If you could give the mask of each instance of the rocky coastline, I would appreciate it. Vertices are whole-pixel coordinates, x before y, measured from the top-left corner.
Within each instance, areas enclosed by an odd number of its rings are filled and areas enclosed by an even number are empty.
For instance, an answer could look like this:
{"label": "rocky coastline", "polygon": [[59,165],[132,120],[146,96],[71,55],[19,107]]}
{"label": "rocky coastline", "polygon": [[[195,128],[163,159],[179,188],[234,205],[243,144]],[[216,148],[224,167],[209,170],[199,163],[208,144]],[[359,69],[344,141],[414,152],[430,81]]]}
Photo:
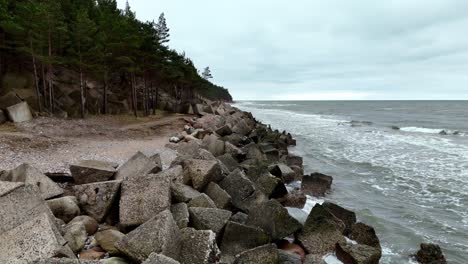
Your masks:
{"label": "rocky coastline", "polygon": [[[82,161],[70,166],[70,173],[47,175],[26,163],[12,170],[0,172],[0,263],[103,263],[107,264],[140,263],[148,264],[163,263],[237,263],[270,263],[307,264],[326,263],[331,259],[345,263],[378,264],[382,254],[380,242],[373,227],[357,221],[355,213],[331,202],[316,203],[307,211],[308,197],[324,197],[330,190],[334,178],[318,173],[304,173],[302,158],[289,153],[288,147],[297,144],[291,134],[274,130],[259,122],[249,113],[220,102],[207,102],[192,105],[189,110],[194,118],[187,118],[184,129],[170,137],[167,147],[177,153],[168,165],[162,163],[160,154],[149,157],[139,152],[122,165],[94,160]],[[446,263],[438,246],[424,244],[414,258],[423,263]]]}

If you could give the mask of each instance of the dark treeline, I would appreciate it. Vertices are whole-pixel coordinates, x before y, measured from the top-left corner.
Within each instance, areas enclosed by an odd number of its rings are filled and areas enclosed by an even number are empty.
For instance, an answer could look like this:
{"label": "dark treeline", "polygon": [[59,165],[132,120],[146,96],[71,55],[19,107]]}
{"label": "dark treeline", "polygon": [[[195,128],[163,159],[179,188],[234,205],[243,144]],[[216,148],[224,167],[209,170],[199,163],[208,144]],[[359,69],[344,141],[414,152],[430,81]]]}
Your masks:
{"label": "dark treeline", "polygon": [[228,101],[232,99],[227,90],[213,84],[208,80],[212,74],[200,76],[192,61],[183,54],[168,48],[170,34],[164,15],[161,14],[158,21],[144,22],[137,20],[129,5],[123,10],[118,9],[116,0],[0,0],[0,76],[7,72],[12,63],[21,63],[33,73],[35,90],[38,100],[39,111],[54,111],[54,78],[59,69],[72,69],[79,77],[81,100],[81,116],[85,114],[86,82],[91,79],[102,84],[102,113],[108,113],[108,94],[115,83],[124,84],[133,109],[136,115],[139,106],[147,114],[156,108],[159,88],[169,91],[178,102],[190,100],[199,95],[212,99],[219,99]]}

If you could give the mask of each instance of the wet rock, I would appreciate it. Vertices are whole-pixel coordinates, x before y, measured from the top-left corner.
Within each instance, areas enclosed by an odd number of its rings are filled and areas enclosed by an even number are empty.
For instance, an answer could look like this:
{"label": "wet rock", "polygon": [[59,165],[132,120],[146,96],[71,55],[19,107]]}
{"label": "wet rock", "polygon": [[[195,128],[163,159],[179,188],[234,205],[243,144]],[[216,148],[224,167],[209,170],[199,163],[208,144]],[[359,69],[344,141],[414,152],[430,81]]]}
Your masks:
{"label": "wet rock", "polygon": [[333,251],[336,243],[345,242],[345,238],[342,234],[345,228],[344,223],[333,215],[322,206],[320,204],[316,204],[309,215],[302,230],[298,234],[297,238],[308,252],[311,254],[320,254],[324,255]]}
{"label": "wet rock", "polygon": [[129,160],[119,167],[115,175],[115,180],[122,180],[137,177],[144,176],[150,173],[155,173],[161,170],[161,161],[157,159],[157,157],[150,158],[140,152],[135,153]]}
{"label": "wet rock", "polygon": [[320,197],[325,195],[330,189],[332,184],[333,178],[330,176],[318,173],[313,173],[309,176],[307,176],[303,177],[302,182],[302,189],[304,193],[314,196]]}
{"label": "wet rock", "polygon": [[171,212],[175,221],[180,229],[187,227],[189,222],[189,214],[188,207],[186,203],[179,203],[171,205]]}
{"label": "wet rock", "polygon": [[363,264],[378,264],[381,257],[381,252],[376,248],[365,245],[341,243],[336,243],[336,255],[339,260],[346,264],[350,263]]}
{"label": "wet rock", "polygon": [[190,217],[194,228],[198,230],[212,230],[218,236],[230,218],[232,214],[230,211],[221,209],[213,208],[189,207]]}
{"label": "wet rock", "polygon": [[70,170],[73,178],[76,184],[85,184],[89,183],[106,181],[113,177],[115,170],[111,163],[102,161],[90,160],[83,160],[76,164],[70,165]]}
{"label": "wet rock", "polygon": [[66,223],[70,222],[70,221],[81,213],[76,197],[72,196],[66,196],[64,197],[58,198],[50,200],[47,201],[47,203],[55,217],[61,219]]}
{"label": "wet rock", "polygon": [[223,136],[231,135],[232,133],[232,131],[229,125],[224,125],[220,127],[215,130],[216,133],[222,137]]}
{"label": "wet rock", "polygon": [[142,264],[180,264],[179,262],[173,259],[161,254],[152,253],[148,258],[148,259],[143,262]]}
{"label": "wet rock", "polygon": [[210,182],[207,187],[206,187],[204,192],[212,199],[216,206],[217,207],[223,209],[227,209],[230,207],[231,203],[231,196],[217,184],[213,182]]}
{"label": "wet rock", "polygon": [[2,174],[0,177],[0,181],[23,182],[27,184],[31,184],[37,186],[41,192],[44,199],[52,198],[57,196],[63,194],[63,189],[37,169],[28,164],[24,163],[14,169]]}
{"label": "wet rock", "polygon": [[242,224],[245,224],[247,222],[248,216],[248,215],[242,212],[236,212],[230,219],[230,221]]}
{"label": "wet rock", "polygon": [[285,196],[287,194],[287,190],[283,182],[278,178],[269,174],[264,174],[260,176],[254,181],[254,182],[257,187],[261,191],[269,198],[276,198]]}
{"label": "wet rock", "polygon": [[302,209],[304,206],[307,200],[307,198],[305,194],[299,191],[294,191],[282,197],[277,199],[283,206],[288,207],[298,208]]}
{"label": "wet rock", "polygon": [[302,264],[302,261],[300,255],[294,253],[289,251],[279,249],[278,251],[279,261],[280,264]]}
{"label": "wet rock", "polygon": [[203,160],[191,159],[185,161],[183,166],[184,168],[184,172],[189,182],[191,182],[193,187],[198,190],[202,190],[208,183],[212,181],[217,182],[222,179],[221,169],[220,165],[214,160]]}
{"label": "wet rock", "polygon": [[416,253],[415,257],[418,262],[422,264],[445,264],[447,263],[445,257],[442,252],[440,246],[433,244],[428,244],[422,243],[420,246],[420,250]]}
{"label": "wet rock", "polygon": [[233,264],[256,264],[260,263],[265,264],[279,264],[279,258],[278,251],[275,244],[268,244],[245,251],[237,255],[235,260]]}
{"label": "wet rock", "polygon": [[25,122],[30,121],[34,118],[33,117],[28,104],[26,103],[28,102],[23,102],[7,107],[6,109],[9,119],[15,123]]}
{"label": "wet rock", "polygon": [[72,251],[76,253],[82,250],[85,245],[86,240],[87,238],[87,234],[86,229],[83,223],[79,222],[74,222],[76,223],[69,223],[64,229],[64,239],[67,241],[68,245]]}
{"label": "wet rock", "polygon": [[73,189],[78,200],[80,206],[87,214],[95,219],[99,222],[102,222],[104,218],[109,212],[114,201],[117,196],[120,186],[120,181],[109,181],[107,182],[102,182],[79,185],[74,186]]}
{"label": "wet rock", "polygon": [[171,194],[174,201],[179,202],[183,202],[185,203],[190,201],[195,198],[200,196],[201,194],[200,192],[194,189],[190,186],[189,186],[182,183],[176,182],[171,184]]}
{"label": "wet rock", "polygon": [[221,244],[222,260],[230,264],[234,259],[235,255],[239,254],[246,250],[270,243],[270,238],[262,229],[230,221],[226,225],[224,233]]}
{"label": "wet rock", "polygon": [[261,228],[262,229],[271,236],[273,240],[281,239],[292,234],[302,228],[302,225],[295,219],[289,215],[288,210],[281,205],[278,201],[274,200],[270,200],[256,207],[253,207],[249,213],[248,218],[246,224],[249,225]]}
{"label": "wet rock", "polygon": [[195,207],[212,208],[216,208],[216,205],[210,197],[203,193],[197,197],[193,199],[188,203],[188,207]]}
{"label": "wet rock", "polygon": [[367,245],[372,247],[381,248],[380,242],[373,227],[367,225],[363,223],[356,223],[351,226],[351,229],[349,235],[350,239],[351,239],[357,242],[357,243]]}
{"label": "wet rock", "polygon": [[10,230],[5,232],[0,235],[0,260],[3,263],[15,263],[14,260],[18,263],[29,263],[43,259],[63,256],[74,257],[73,253],[68,246],[62,246],[66,244],[66,242],[60,234],[55,225],[47,214],[42,214]]}
{"label": "wet rock", "polygon": [[286,160],[286,165],[291,166],[297,166],[302,167],[303,165],[303,159],[302,157],[290,154],[289,153],[286,157],[285,162]]}
{"label": "wet rock", "polygon": [[120,203],[120,210],[119,215],[120,223],[124,226],[130,226],[139,225],[150,219],[157,214],[169,208],[171,203],[170,179],[157,177],[153,175],[146,175],[148,176],[124,180],[122,183]]}
{"label": "wet rock", "polygon": [[269,168],[270,173],[279,178],[282,179],[283,182],[288,183],[294,181],[295,179],[296,174],[295,173],[292,169],[285,164],[281,163],[279,163],[274,165]]}
{"label": "wet rock", "polygon": [[105,250],[111,254],[118,254],[119,250],[116,248],[115,243],[119,241],[125,237],[126,236],[122,233],[116,230],[112,229],[108,229],[106,230],[100,231],[95,234],[95,238],[98,244]]}
{"label": "wet rock", "polygon": [[340,206],[330,202],[325,202],[321,205],[327,210],[340,220],[345,224],[345,228],[344,235],[348,235],[350,233],[352,225],[356,223],[356,214],[352,211],[346,209]]}
{"label": "wet rock", "polygon": [[73,218],[69,223],[69,225],[76,223],[82,223],[85,227],[85,229],[88,235],[92,235],[95,234],[98,228],[98,222],[93,218],[89,216],[83,215]]}
{"label": "wet rock", "polygon": [[121,252],[136,261],[142,262],[148,258],[150,254],[154,252],[165,255],[172,258],[177,259],[180,253],[180,231],[169,210],[164,210],[134,230],[129,233],[115,244],[116,248]]}
{"label": "wet rock", "polygon": [[181,241],[180,260],[179,258],[181,264],[200,264],[219,263],[220,256],[220,252],[216,243],[216,236],[214,232],[210,230],[196,230],[192,228],[185,228],[181,230]]}

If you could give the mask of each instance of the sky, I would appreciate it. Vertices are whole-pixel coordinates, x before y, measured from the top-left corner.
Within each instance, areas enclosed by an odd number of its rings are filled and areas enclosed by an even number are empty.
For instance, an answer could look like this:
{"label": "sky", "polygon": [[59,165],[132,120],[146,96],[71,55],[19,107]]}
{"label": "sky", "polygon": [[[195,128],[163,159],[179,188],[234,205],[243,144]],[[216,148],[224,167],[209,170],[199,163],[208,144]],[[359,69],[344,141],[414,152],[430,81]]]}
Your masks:
{"label": "sky", "polygon": [[[364,100],[461,99],[468,100],[468,0],[315,0],[222,0],[129,0],[130,6],[140,20],[157,20],[160,13],[164,11],[170,31],[170,47],[187,54],[200,71],[207,66],[211,68],[214,83],[228,88],[235,100]],[[125,7],[125,0],[118,0],[119,8]]]}

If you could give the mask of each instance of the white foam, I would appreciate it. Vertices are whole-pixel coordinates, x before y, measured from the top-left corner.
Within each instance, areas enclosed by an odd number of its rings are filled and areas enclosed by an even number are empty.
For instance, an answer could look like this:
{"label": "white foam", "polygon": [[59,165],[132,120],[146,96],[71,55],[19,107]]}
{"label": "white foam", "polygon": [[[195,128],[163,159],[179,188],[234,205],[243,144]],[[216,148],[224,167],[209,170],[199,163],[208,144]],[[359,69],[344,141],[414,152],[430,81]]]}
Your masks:
{"label": "white foam", "polygon": [[443,129],[434,129],[430,128],[416,127],[404,127],[399,129],[402,131],[409,132],[423,133],[436,134],[438,134],[445,130]]}
{"label": "white foam", "polygon": [[325,200],[317,198],[312,196],[306,195],[307,199],[305,204],[302,210],[303,211],[308,215],[316,204],[323,204]]}
{"label": "white foam", "polygon": [[330,264],[345,264],[339,260],[336,256],[334,252],[333,254],[328,254],[326,255],[322,258],[325,263]]}

